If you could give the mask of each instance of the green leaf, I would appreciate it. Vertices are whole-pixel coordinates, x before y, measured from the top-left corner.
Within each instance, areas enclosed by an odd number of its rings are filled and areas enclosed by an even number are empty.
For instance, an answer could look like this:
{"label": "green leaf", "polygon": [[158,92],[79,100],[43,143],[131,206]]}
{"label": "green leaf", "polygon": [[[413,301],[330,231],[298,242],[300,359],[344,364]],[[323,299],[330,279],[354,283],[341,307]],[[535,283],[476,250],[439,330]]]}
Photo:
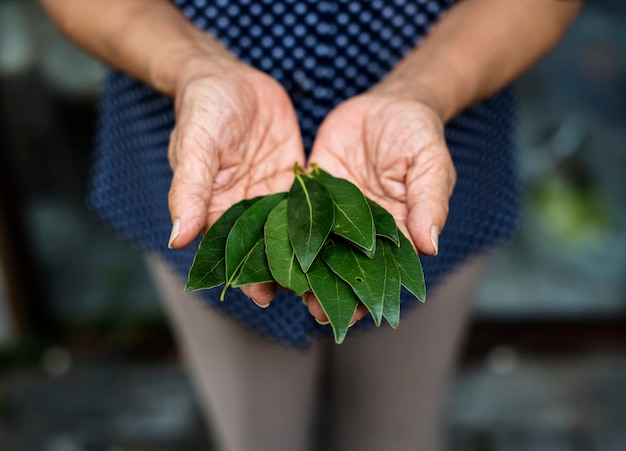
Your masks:
{"label": "green leaf", "polygon": [[185,292],[189,292],[202,289],[207,289],[215,287],[225,283],[225,250],[227,237],[231,229],[237,220],[246,210],[260,199],[260,197],[252,199],[245,199],[235,204],[225,211],[206,233],[203,238],[196,253],[188,275],[188,280],[185,288]]}
{"label": "green leaf", "polygon": [[265,242],[265,249],[271,273],[278,284],[293,291],[299,296],[309,289],[308,281],[297,260],[290,241],[287,226],[287,200],[282,200],[270,213],[264,226]]}
{"label": "green leaf", "polygon": [[306,273],[320,250],[331,230],[334,222],[334,209],[331,195],[326,188],[316,181],[302,174],[297,174],[288,195],[288,203],[287,212],[289,237],[294,251],[303,271]]}
{"label": "green leaf", "polygon": [[281,201],[286,197],[286,193],[277,193],[272,195],[264,197],[249,208],[238,218],[227,237],[225,249],[226,275],[226,283],[224,290],[231,286],[238,275],[240,269],[253,250],[258,241],[263,239],[263,231],[265,223],[270,211]]}
{"label": "green leaf", "polygon": [[370,259],[375,257],[376,251],[376,243],[373,248],[368,250],[369,249],[365,249],[357,245],[353,246],[357,249]]}
{"label": "green leaf", "polygon": [[347,180],[335,177],[317,167],[313,172],[317,180],[326,187],[332,196],[335,212],[335,218],[332,230],[333,233],[340,236],[357,245],[372,256],[375,244],[375,231],[374,222],[369,204],[359,188]]}
{"label": "green leaf", "polygon": [[349,286],[340,278],[325,264],[323,260],[318,258],[314,261],[306,275],[310,286],[332,326],[335,340],[338,344],[343,341],[357,308],[359,301],[356,295]]}
{"label": "green leaf", "polygon": [[400,247],[391,247],[392,255],[400,273],[401,280],[401,284],[422,302],[424,302],[426,294],[423,270],[419,258],[409,240],[405,237],[403,233],[399,231]]}
{"label": "green leaf", "polygon": [[368,198],[367,200],[371,209],[377,235],[390,239],[396,246],[400,246],[400,242],[398,236],[398,231],[397,226],[393,217],[388,211],[375,202]]}
{"label": "green leaf", "polygon": [[359,299],[369,310],[376,325],[379,326],[381,321],[386,290],[386,262],[382,252],[378,252],[370,259],[354,249],[349,243],[336,240],[325,245],[321,255],[331,270],[343,280],[348,283]]}
{"label": "green leaf", "polygon": [[232,284],[233,287],[238,287],[246,285],[269,282],[273,282],[274,280],[269,268],[267,258],[265,252],[265,244],[263,239],[260,239],[255,245],[250,252],[243,263],[240,270]]}
{"label": "green leaf", "polygon": [[393,329],[398,328],[400,317],[400,305],[401,279],[399,271],[392,255],[392,249],[390,244],[381,240],[378,244],[381,252],[385,261],[385,284],[383,310],[383,315]]}

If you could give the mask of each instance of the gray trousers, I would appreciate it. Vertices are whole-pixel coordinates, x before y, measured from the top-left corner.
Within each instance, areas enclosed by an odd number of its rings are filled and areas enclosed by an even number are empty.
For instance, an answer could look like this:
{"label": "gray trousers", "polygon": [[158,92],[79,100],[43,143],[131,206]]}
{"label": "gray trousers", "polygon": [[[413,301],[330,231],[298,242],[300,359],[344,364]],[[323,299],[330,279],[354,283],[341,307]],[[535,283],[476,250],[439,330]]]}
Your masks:
{"label": "gray trousers", "polygon": [[223,315],[205,307],[194,295],[183,293],[183,284],[163,263],[151,257],[148,264],[168,311],[179,346],[219,451],[302,451],[314,449],[313,443],[323,443],[323,450],[354,451],[439,451],[444,449],[444,419],[447,391],[470,305],[471,294],[485,259],[479,258],[456,271],[433,292],[429,292],[427,303],[402,319],[397,330],[386,328],[349,335],[341,346],[319,340],[304,352],[285,348],[250,332]]}

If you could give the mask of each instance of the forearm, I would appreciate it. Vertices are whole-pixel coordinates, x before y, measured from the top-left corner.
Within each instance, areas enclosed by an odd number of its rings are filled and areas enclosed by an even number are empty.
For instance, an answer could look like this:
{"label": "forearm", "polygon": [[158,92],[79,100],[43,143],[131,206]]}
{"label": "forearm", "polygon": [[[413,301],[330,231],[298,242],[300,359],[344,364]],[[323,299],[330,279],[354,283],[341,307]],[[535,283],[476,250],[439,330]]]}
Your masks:
{"label": "forearm", "polygon": [[374,90],[426,101],[435,109],[445,122],[465,108],[491,95],[512,81],[555,46],[582,6],[582,0],[465,0],[455,5],[425,39],[422,44],[402,61],[397,66]]}
{"label": "forearm", "polygon": [[178,85],[186,73],[193,73],[194,66],[214,63],[218,65],[234,58],[220,43],[209,35],[199,30],[184,17],[176,7],[166,0],[58,0],[38,0],[66,35],[83,48],[109,65],[125,72],[148,84],[166,95],[174,96]]}

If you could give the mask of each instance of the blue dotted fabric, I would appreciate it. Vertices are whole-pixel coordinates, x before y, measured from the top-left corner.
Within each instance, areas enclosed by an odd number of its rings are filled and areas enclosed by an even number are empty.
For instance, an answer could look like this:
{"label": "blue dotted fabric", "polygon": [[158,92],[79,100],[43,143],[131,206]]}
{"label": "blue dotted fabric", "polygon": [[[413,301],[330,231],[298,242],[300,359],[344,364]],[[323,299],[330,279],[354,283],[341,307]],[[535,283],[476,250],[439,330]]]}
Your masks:
{"label": "blue dotted fabric", "polygon": [[[305,150],[309,151],[321,120],[341,101],[364,91],[381,79],[400,59],[417,46],[422,38],[453,2],[449,0],[327,1],[175,0],[176,4],[195,25],[214,35],[243,60],[269,73],[281,83],[290,95],[298,114]],[[122,73],[110,72],[105,81],[101,105],[90,200],[93,208],[110,224],[144,249],[160,254],[185,278],[198,243],[182,251],[168,250],[167,243],[171,227],[167,198],[172,172],[167,161],[168,138],[175,121],[171,101]],[[430,290],[457,265],[479,252],[510,237],[516,226],[519,198],[512,143],[514,98],[510,87],[490,99],[464,112],[446,126],[446,137],[458,174],[458,180],[451,201],[448,222],[440,238],[440,254],[436,257],[422,257],[427,286]],[[200,293],[207,303],[269,338],[298,347],[305,347],[316,333],[330,334],[330,327],[317,325],[297,296],[281,291],[268,309],[259,309],[237,290],[230,290],[221,304],[215,290]],[[403,310],[418,303],[405,292],[402,301]],[[358,328],[370,327],[371,321],[360,321]]]}

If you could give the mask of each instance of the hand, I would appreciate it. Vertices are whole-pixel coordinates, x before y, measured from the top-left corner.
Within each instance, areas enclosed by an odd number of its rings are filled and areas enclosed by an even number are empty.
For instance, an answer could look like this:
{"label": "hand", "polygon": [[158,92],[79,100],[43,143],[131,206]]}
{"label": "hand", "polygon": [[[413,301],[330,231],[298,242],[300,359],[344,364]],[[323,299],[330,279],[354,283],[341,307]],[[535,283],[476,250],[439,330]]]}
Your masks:
{"label": "hand", "polygon": [[[316,163],[336,176],[351,180],[369,197],[392,213],[402,231],[412,242],[418,251],[427,254],[436,255],[438,250],[438,235],[444,226],[448,212],[448,204],[456,178],[456,173],[444,139],[443,122],[433,109],[423,102],[402,99],[373,91],[353,98],[339,105],[326,119],[321,126],[309,160]],[[318,321],[326,323],[327,319],[313,293],[307,293],[305,299],[310,312]],[[354,319],[359,319],[367,314],[366,306],[360,305]]]}
{"label": "hand", "polygon": [[[180,84],[175,97],[176,113],[176,125],[171,135],[168,156],[174,174],[169,195],[169,206],[173,224],[169,247],[180,249],[191,243],[202,231],[206,231],[228,207],[242,199],[288,190],[293,179],[293,162],[304,163],[304,155],[295,112],[288,96],[280,85],[270,77],[238,61],[230,61],[216,71],[214,64],[211,71],[199,70]],[[243,287],[244,292],[260,306],[267,306],[275,293],[274,283]]]}

